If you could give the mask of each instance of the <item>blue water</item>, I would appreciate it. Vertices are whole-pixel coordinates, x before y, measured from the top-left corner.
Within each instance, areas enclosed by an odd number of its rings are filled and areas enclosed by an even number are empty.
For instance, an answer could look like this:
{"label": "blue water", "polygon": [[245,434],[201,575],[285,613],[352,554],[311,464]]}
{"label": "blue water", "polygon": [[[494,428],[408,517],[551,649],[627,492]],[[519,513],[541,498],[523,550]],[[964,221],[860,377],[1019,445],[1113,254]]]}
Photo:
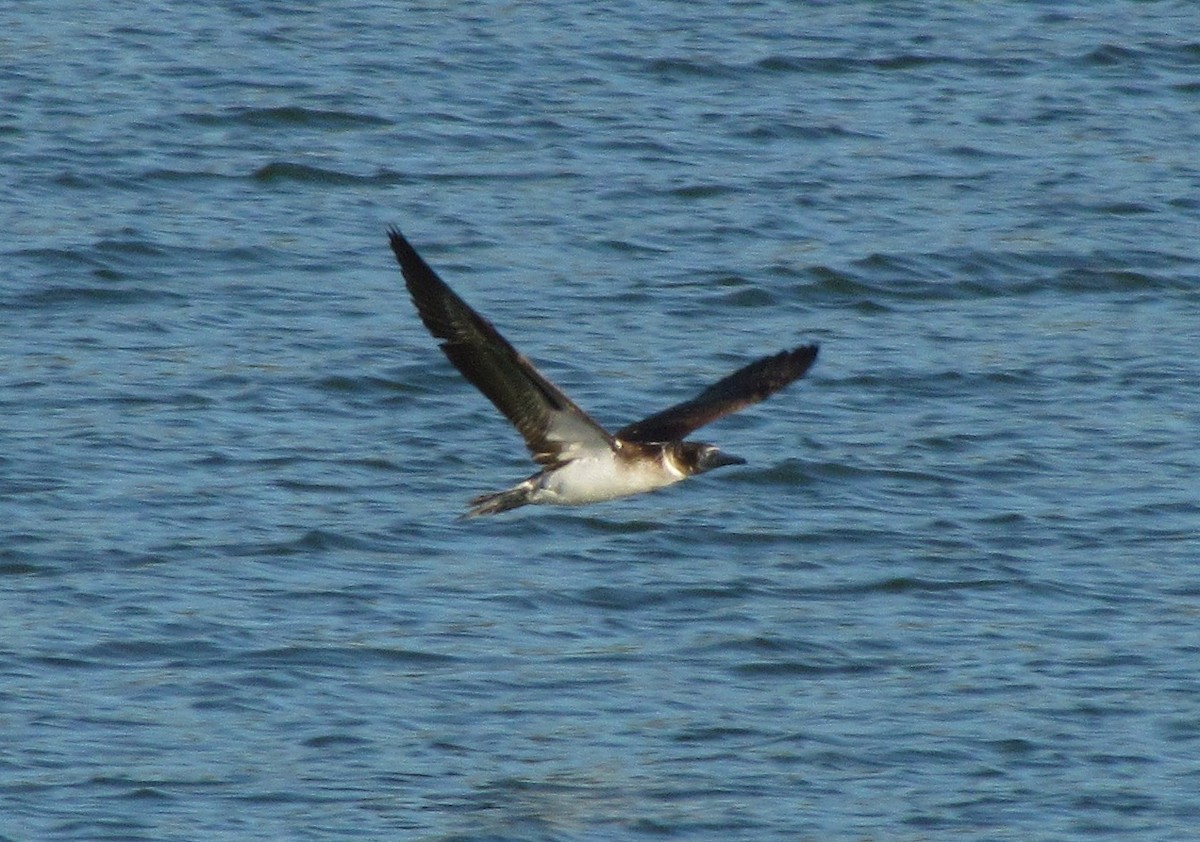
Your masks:
{"label": "blue water", "polygon": [[[450,4],[113,3],[77,6],[43,0],[0,10],[0,810],[0,840],[1193,840],[1200,822],[1200,252],[1200,43],[1191,2]],[[811,376],[767,403],[704,429],[702,437],[750,460],[659,493],[577,510],[530,508],[491,520],[456,521],[469,497],[508,486],[533,470],[515,433],[443,358],[413,312],[385,241],[387,224],[398,224],[451,283],[596,418],[615,427],[689,395],[752,358],[814,340],[823,348]]]}

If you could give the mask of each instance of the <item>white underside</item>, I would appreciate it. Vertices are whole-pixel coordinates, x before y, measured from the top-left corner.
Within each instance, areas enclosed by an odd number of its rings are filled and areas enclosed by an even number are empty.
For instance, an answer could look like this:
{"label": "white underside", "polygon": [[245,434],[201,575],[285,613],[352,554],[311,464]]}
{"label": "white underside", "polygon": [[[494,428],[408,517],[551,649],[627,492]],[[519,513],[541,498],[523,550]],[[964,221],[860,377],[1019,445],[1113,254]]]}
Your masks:
{"label": "white underside", "polygon": [[685,474],[678,470],[668,458],[665,467],[656,460],[647,463],[618,461],[610,450],[597,455],[578,457],[560,468],[538,478],[529,498],[530,503],[572,505],[604,501],[658,489],[675,483],[685,478]]}

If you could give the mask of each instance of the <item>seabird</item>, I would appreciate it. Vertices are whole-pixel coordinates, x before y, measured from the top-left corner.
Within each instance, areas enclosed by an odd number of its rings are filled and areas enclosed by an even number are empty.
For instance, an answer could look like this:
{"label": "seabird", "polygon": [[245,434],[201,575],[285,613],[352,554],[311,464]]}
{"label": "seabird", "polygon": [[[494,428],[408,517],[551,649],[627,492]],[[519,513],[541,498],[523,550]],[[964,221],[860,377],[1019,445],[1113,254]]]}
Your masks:
{"label": "seabird", "polygon": [[654,490],[718,467],[746,463],[710,444],[683,440],[692,431],[762,400],[803,376],[818,355],[817,344],[805,345],[751,362],[688,400],[609,433],[547,379],[488,322],[449,288],[394,226],[387,234],[419,316],[452,364],[516,427],[541,470],[508,490],[476,496],[464,517],[495,514],[529,504],[577,505],[603,501]]}

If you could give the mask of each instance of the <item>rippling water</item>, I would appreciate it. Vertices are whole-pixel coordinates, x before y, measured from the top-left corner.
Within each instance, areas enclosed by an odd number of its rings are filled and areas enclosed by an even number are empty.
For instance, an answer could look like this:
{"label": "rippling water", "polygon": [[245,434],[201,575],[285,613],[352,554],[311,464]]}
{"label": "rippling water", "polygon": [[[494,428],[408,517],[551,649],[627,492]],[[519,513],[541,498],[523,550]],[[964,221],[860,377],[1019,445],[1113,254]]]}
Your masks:
{"label": "rippling water", "polygon": [[[1188,2],[627,4],[622,6],[361,3],[305,11],[277,3],[111,4],[65,19],[62,4],[34,1],[0,13],[0,251],[0,730],[0,839],[838,840],[1192,838],[1200,821],[1200,614],[1198,467],[1200,44]],[[470,495],[505,487],[532,470],[513,431],[445,361],[414,315],[386,245],[385,225],[399,224],[444,276],[599,420],[619,425],[688,395],[751,358],[812,340],[823,343],[817,368],[797,387],[704,433],[750,462],[653,495],[577,510],[532,510],[466,523],[454,519]]]}

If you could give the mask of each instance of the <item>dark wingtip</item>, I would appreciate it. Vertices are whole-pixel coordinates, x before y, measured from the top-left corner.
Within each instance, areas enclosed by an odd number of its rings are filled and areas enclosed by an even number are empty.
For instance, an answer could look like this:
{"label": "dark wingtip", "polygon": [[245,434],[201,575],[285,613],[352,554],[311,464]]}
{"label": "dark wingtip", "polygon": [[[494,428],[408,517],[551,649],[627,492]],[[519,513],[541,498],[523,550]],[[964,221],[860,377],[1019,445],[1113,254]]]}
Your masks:
{"label": "dark wingtip", "polygon": [[796,377],[803,376],[815,361],[819,353],[819,344],[815,343],[800,346],[789,352],[787,351],[781,353],[780,356],[787,358],[792,365],[800,370]]}
{"label": "dark wingtip", "polygon": [[402,263],[416,252],[406,238],[395,225],[389,225],[387,229],[387,234],[389,239],[389,243],[398,260]]}
{"label": "dark wingtip", "polygon": [[415,296],[418,288],[425,287],[440,287],[444,286],[436,274],[396,226],[390,225],[387,230],[390,246],[399,265],[409,289]]}
{"label": "dark wingtip", "polygon": [[787,382],[800,378],[806,373],[815,361],[819,352],[819,344],[811,343],[788,350],[784,350],[773,356],[762,360],[761,363],[770,366],[783,366],[782,370],[787,372]]}
{"label": "dark wingtip", "polygon": [[818,343],[811,343],[806,345],[800,346],[793,350],[790,355],[799,360],[806,360],[811,363],[818,356],[820,347]]}

